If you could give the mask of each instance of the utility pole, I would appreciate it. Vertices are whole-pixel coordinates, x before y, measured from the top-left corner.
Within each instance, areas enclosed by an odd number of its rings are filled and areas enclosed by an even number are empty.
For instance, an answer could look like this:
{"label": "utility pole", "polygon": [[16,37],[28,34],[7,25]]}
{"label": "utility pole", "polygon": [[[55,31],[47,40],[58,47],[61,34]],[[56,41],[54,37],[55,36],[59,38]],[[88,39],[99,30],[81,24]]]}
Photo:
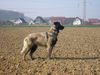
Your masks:
{"label": "utility pole", "polygon": [[86,0],[83,0],[83,21],[86,21],[86,17],[87,19],[86,14],[87,2]]}

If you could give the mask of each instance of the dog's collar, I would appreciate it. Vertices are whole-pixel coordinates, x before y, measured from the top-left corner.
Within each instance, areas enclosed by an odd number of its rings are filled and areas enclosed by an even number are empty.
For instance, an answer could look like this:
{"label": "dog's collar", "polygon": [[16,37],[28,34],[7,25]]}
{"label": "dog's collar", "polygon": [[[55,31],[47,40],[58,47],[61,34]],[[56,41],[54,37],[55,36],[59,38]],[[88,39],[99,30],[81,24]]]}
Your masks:
{"label": "dog's collar", "polygon": [[55,32],[48,32],[48,35],[52,36],[57,35],[59,34]]}
{"label": "dog's collar", "polygon": [[59,33],[59,30],[57,29],[53,29],[53,31]]}

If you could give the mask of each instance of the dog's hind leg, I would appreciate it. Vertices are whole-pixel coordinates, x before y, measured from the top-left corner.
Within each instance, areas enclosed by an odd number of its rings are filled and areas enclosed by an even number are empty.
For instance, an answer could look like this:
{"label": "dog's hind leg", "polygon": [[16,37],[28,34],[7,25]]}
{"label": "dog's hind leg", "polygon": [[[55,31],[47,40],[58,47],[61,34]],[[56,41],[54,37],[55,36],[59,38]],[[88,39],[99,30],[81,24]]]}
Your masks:
{"label": "dog's hind leg", "polygon": [[23,60],[25,60],[25,56],[27,55],[30,50],[30,49],[27,45],[25,48],[24,46],[21,52],[21,53],[23,56]]}
{"label": "dog's hind leg", "polygon": [[32,54],[36,51],[37,47],[38,46],[34,44],[31,49],[30,52],[30,56],[33,61],[33,59]]}
{"label": "dog's hind leg", "polygon": [[21,52],[21,55],[23,55],[23,59],[25,60],[25,56],[27,55],[31,48],[32,44],[33,43],[29,43],[27,42],[31,42],[27,40],[26,42],[26,38],[23,43],[23,48]]}
{"label": "dog's hind leg", "polygon": [[26,55],[27,55],[30,50],[30,48],[27,48],[25,52],[24,51],[23,59],[25,60]]}

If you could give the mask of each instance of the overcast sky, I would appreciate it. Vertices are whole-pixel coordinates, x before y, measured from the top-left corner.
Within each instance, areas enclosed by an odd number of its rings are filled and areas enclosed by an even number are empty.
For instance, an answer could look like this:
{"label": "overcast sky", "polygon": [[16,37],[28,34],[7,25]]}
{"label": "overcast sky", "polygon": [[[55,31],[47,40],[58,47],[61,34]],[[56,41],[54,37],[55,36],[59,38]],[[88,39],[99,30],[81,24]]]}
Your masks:
{"label": "overcast sky", "polygon": [[[10,10],[19,11],[17,12],[22,12],[27,16],[32,17],[30,18],[35,18],[37,16],[49,17],[52,16],[58,16],[73,17],[77,17],[77,16],[82,18],[83,16],[83,0],[0,0],[0,9]],[[87,0],[87,18],[100,18],[100,0]]]}

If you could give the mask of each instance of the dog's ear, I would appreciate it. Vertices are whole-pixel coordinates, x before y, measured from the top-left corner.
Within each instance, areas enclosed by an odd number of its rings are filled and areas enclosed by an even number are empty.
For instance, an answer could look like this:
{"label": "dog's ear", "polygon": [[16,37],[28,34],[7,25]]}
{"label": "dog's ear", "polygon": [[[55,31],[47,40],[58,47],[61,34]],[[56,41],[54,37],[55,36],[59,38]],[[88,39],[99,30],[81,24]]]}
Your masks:
{"label": "dog's ear", "polygon": [[59,22],[54,22],[54,25],[59,25],[61,23]]}
{"label": "dog's ear", "polygon": [[54,22],[55,28],[58,29],[58,27],[60,24],[60,22]]}

